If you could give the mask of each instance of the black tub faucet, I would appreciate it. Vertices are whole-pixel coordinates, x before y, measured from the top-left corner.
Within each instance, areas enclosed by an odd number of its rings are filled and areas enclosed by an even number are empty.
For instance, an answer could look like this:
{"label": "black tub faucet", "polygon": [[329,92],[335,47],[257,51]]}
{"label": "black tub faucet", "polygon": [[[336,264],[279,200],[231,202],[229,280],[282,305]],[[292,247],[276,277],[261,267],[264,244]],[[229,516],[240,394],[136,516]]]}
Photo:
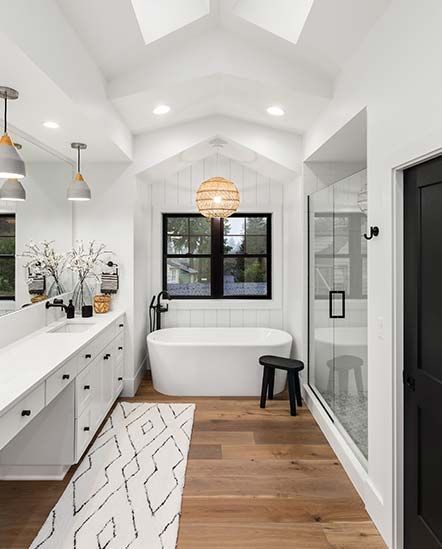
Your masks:
{"label": "black tub faucet", "polygon": [[[161,329],[161,314],[166,312],[170,309],[168,304],[165,306],[161,304],[161,298],[163,298],[170,301],[172,299],[167,291],[161,291],[156,297],[155,294],[152,298],[149,309],[150,321],[150,332]],[[155,303],[156,298],[156,305]]]}

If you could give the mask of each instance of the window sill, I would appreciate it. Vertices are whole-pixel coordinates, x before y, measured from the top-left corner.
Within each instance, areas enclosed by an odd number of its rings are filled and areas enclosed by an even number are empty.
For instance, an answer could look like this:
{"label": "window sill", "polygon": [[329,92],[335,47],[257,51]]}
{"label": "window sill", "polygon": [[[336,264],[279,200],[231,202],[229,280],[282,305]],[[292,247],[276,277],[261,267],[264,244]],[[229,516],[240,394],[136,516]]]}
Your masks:
{"label": "window sill", "polygon": [[247,309],[274,310],[281,309],[281,304],[278,300],[272,299],[235,299],[231,300],[227,299],[191,299],[166,301],[172,310],[187,310],[191,309],[206,310],[215,309],[219,310],[226,309]]}

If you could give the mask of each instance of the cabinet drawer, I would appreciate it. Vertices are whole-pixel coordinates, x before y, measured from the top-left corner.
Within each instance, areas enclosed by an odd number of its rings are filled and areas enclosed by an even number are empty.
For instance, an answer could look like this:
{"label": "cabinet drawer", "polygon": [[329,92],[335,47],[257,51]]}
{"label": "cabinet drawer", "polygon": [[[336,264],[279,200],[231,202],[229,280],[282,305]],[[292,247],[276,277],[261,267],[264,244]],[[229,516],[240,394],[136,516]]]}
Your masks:
{"label": "cabinet drawer", "polygon": [[77,357],[69,361],[60,368],[46,380],[46,404],[52,401],[77,375]]}
{"label": "cabinet drawer", "polygon": [[81,371],[100,355],[103,350],[108,344],[112,340],[113,334],[113,327],[109,326],[104,332],[99,334],[96,338],[80,351],[79,356],[79,371]]}
{"label": "cabinet drawer", "polygon": [[87,406],[79,418],[75,420],[75,452],[76,462],[78,462],[86,449],[94,434],[95,430],[95,423],[93,410],[92,406]]}
{"label": "cabinet drawer", "polygon": [[2,448],[17,434],[42,410],[45,405],[45,391],[44,382],[29,394],[17,403],[10,410],[0,417],[0,448]]}
{"label": "cabinet drawer", "polygon": [[100,390],[99,383],[99,366],[98,361],[96,358],[92,363],[80,372],[76,379],[76,387],[75,393],[76,397],[75,416],[78,418],[82,413],[93,401],[98,399]]}

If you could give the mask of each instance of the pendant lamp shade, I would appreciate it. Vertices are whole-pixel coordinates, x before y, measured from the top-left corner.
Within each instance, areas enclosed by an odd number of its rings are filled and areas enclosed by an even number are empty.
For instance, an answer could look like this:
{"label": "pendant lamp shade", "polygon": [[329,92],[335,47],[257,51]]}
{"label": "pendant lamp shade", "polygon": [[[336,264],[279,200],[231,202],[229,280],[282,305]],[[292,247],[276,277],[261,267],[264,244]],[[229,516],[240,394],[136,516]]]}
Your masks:
{"label": "pendant lamp shade", "polygon": [[23,186],[19,180],[15,179],[7,179],[3,184],[3,185],[0,189],[0,200],[13,201],[26,201],[26,192]]}
{"label": "pendant lamp shade", "polygon": [[7,110],[8,100],[13,100],[17,99],[19,95],[17,91],[11,88],[3,86],[0,86],[0,98],[4,99],[4,133],[0,140],[0,178],[10,179],[8,178],[19,179],[24,178],[26,174],[25,164],[7,132]]}
{"label": "pendant lamp shade", "polygon": [[240,204],[240,195],[236,186],[233,182],[221,177],[214,177],[203,182],[198,189],[196,195],[196,204],[199,211],[203,216],[210,218],[226,218],[236,212]]}
{"label": "pendant lamp shade", "polygon": [[77,150],[77,172],[72,180],[69,185],[67,191],[67,196],[68,200],[73,201],[87,201],[91,200],[91,192],[89,187],[80,172],[80,150],[83,150],[87,148],[87,145],[80,143],[72,143],[71,146],[72,148]]}
{"label": "pendant lamp shade", "polygon": [[78,171],[68,186],[67,195],[68,200],[75,201],[86,201],[91,199],[91,192],[89,187],[81,174]]}

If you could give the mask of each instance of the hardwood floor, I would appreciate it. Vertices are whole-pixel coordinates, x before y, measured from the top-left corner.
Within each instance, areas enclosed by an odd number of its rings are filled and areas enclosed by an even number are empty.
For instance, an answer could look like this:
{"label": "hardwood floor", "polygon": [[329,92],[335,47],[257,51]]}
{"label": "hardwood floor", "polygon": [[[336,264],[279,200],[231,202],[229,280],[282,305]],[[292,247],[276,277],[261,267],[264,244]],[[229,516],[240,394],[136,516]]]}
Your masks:
{"label": "hardwood floor", "polygon": [[[154,391],[147,377],[132,401],[171,402],[196,402],[197,406],[186,477],[178,549],[266,549],[273,547],[280,549],[336,549],[385,548],[384,544],[365,510],[362,502],[308,410],[304,407],[296,418],[288,414],[288,403],[283,397],[269,402],[265,410],[259,409],[258,398],[187,398],[167,397]],[[23,549],[28,547],[73,473],[73,467],[64,482],[0,482],[0,549]]]}

